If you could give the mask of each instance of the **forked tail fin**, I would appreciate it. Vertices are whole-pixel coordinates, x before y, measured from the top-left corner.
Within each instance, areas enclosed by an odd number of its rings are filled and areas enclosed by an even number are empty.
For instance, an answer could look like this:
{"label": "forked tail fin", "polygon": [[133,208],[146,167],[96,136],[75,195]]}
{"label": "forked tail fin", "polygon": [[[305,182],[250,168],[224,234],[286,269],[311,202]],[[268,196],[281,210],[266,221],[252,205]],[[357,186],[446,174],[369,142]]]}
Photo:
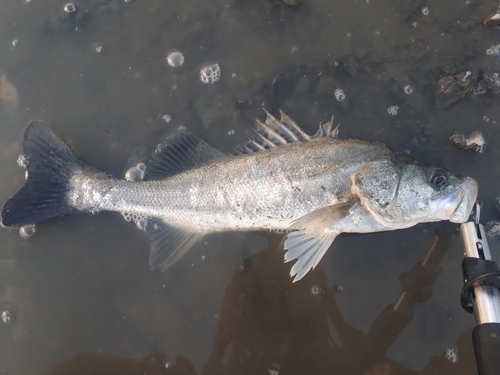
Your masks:
{"label": "forked tail fin", "polygon": [[72,153],[69,147],[62,138],[58,135],[47,125],[40,121],[31,121],[24,134],[23,148],[27,171],[27,179],[24,186],[3,206],[1,216],[3,226],[12,227],[17,227],[27,224],[34,224],[70,214],[80,212],[67,204],[67,194],[69,187],[69,179],[76,170],[84,168],[85,164]]}

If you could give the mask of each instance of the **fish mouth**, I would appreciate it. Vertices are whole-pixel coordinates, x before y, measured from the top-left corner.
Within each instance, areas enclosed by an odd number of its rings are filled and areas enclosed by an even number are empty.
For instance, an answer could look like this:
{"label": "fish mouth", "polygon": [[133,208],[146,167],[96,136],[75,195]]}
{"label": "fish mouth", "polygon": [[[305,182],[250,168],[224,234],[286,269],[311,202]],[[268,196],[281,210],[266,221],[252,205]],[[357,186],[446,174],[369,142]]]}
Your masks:
{"label": "fish mouth", "polygon": [[462,189],[460,191],[460,202],[458,206],[449,219],[452,223],[463,223],[467,221],[469,217],[473,207],[476,201],[478,193],[478,185],[476,180],[472,178],[467,178],[464,182]]}
{"label": "fish mouth", "polygon": [[436,207],[437,217],[442,220],[448,220],[454,223],[463,223],[467,221],[470,215],[472,209],[476,201],[478,190],[478,185],[475,179],[467,177],[463,182],[460,189],[444,197],[439,200]]}

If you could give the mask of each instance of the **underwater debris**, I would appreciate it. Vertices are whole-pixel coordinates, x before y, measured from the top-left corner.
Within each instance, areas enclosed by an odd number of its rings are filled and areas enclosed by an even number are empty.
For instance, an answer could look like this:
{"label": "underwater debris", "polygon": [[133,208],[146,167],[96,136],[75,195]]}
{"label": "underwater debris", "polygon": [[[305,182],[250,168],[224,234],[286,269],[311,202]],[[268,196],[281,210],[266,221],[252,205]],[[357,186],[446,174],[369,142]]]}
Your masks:
{"label": "underwater debris", "polygon": [[495,236],[500,234],[500,222],[496,221],[489,221],[484,225],[484,229],[486,233],[486,234],[490,235]]}
{"label": "underwater debris", "polygon": [[500,12],[499,14],[498,12],[491,15],[486,19],[483,22],[485,26],[490,27],[497,29],[500,29]]}

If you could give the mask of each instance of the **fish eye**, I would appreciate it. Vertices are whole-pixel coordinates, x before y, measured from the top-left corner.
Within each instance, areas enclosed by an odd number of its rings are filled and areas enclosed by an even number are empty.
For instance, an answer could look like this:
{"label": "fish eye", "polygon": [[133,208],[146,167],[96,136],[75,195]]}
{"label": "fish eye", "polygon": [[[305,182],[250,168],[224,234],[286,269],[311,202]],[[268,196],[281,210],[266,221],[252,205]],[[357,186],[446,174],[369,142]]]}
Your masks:
{"label": "fish eye", "polygon": [[431,172],[429,180],[431,185],[438,191],[442,189],[447,186],[448,182],[448,177],[445,171],[441,169],[436,169]]}

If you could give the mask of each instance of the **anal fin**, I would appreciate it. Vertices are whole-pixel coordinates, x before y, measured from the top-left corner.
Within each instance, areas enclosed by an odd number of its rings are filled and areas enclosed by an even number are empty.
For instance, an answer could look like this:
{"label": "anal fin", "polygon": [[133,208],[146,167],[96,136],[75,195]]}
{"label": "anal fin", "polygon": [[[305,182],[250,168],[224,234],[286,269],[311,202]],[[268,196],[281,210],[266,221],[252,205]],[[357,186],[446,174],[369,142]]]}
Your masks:
{"label": "anal fin", "polygon": [[191,247],[203,237],[203,234],[191,232],[185,230],[171,225],[159,218],[149,219],[145,230],[148,236],[151,248],[149,263],[151,269],[160,268],[165,269],[177,262]]}

